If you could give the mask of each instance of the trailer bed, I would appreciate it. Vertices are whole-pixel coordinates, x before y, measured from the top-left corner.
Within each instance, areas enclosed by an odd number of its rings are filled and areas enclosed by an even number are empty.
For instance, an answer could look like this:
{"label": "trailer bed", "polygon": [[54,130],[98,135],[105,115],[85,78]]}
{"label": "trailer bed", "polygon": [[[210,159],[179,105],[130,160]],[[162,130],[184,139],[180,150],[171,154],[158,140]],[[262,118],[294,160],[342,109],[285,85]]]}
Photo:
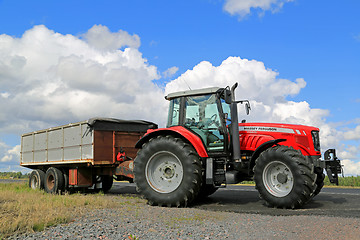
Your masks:
{"label": "trailer bed", "polygon": [[151,122],[139,120],[124,120],[109,118],[91,118],[89,120],[33,132],[21,135],[21,156],[20,165],[29,168],[35,168],[46,165],[65,165],[82,164],[96,166],[111,165],[116,163],[116,157],[119,151],[124,150],[128,158],[135,158],[137,150],[134,146],[137,141],[145,134],[148,129],[153,129],[158,128],[156,124]]}

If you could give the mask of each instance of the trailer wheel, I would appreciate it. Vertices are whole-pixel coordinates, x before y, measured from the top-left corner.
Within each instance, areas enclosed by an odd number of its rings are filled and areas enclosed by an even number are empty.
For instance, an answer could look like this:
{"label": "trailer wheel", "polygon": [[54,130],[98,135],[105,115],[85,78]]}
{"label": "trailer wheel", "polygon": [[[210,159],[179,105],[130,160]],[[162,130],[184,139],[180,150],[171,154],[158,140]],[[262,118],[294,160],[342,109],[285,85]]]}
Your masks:
{"label": "trailer wheel", "polygon": [[63,173],[58,168],[50,167],[46,172],[45,176],[45,180],[44,184],[45,190],[47,193],[53,193],[51,194],[61,193],[63,190],[64,192],[65,183]]}
{"label": "trailer wheel", "polygon": [[316,176],[313,171],[313,164],[307,162],[305,157],[300,152],[285,146],[276,146],[268,149],[261,153],[255,164],[254,171],[254,179],[256,187],[260,194],[260,197],[264,199],[270,207],[287,208],[298,208],[302,206],[311,199],[315,190],[316,186],[315,182]]}
{"label": "trailer wheel", "polygon": [[113,184],[113,176],[105,175],[103,175],[102,178],[102,189],[104,193],[108,192],[111,188]]}
{"label": "trailer wheel", "polygon": [[134,181],[136,184],[138,192],[145,197],[150,205],[185,207],[195,199],[199,192],[202,181],[201,168],[201,163],[198,155],[191,145],[178,138],[171,136],[159,136],[156,138],[152,139],[147,143],[145,143],[139,151],[134,161]]}
{"label": "trailer wheel", "polygon": [[32,171],[29,177],[29,187],[35,190],[36,189],[43,189],[44,187],[44,183],[45,175],[44,171],[40,170],[41,169],[37,169]]}

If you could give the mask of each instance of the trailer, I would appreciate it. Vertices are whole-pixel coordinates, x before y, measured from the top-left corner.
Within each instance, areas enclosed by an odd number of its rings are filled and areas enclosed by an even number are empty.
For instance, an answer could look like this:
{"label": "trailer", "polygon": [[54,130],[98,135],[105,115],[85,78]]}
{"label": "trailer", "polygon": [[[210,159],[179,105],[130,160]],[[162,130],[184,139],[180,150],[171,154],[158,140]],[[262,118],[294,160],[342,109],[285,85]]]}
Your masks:
{"label": "trailer", "polygon": [[150,129],[157,129],[157,125],[151,122],[139,120],[122,120],[110,118],[91,118],[89,120],[33,132],[21,135],[21,166],[33,169],[30,176],[29,185],[32,189],[39,188],[44,188],[46,192],[52,193],[56,193],[79,188],[89,188],[102,190],[105,192],[111,188],[114,178],[118,180],[127,180],[132,181],[133,177],[133,160],[136,156],[137,150],[135,147],[136,142]]}

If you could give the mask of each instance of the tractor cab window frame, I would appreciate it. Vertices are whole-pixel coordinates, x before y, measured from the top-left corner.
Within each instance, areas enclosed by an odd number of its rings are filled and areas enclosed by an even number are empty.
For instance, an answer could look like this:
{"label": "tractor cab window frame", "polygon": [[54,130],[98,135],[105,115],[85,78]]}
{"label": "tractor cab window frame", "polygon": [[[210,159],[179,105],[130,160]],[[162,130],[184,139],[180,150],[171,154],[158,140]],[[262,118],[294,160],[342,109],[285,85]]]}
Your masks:
{"label": "tractor cab window frame", "polygon": [[184,111],[183,122],[182,126],[183,126],[195,133],[201,138],[206,148],[209,153],[222,153],[226,152],[227,145],[227,140],[225,136],[227,136],[226,127],[224,130],[222,105],[218,94],[214,93],[213,94],[209,94],[197,96],[189,96],[183,97],[183,105]]}
{"label": "tractor cab window frame", "polygon": [[170,100],[168,119],[167,126],[168,127],[177,126],[181,125],[182,119],[180,115],[183,115],[181,109],[181,99],[183,98],[177,98]]}

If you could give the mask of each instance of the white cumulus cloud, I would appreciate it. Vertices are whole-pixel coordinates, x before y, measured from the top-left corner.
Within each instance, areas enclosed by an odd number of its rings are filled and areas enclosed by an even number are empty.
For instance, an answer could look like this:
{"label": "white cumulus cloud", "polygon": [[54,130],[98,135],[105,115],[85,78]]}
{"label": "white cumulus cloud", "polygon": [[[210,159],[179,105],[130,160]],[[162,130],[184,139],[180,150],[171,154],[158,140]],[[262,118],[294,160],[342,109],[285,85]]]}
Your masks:
{"label": "white cumulus cloud", "polygon": [[346,175],[353,175],[360,176],[360,162],[357,162],[347,159],[343,160],[342,159],[341,163],[343,166],[343,170]]}
{"label": "white cumulus cloud", "polygon": [[15,161],[19,163],[21,162],[19,160],[21,147],[20,145],[16,145],[16,146],[6,151],[4,156],[0,159],[0,162],[6,162]]}
{"label": "white cumulus cloud", "polygon": [[252,10],[257,9],[255,10],[260,10],[260,15],[264,14],[265,11],[270,11],[275,12],[282,8],[284,4],[284,3],[291,2],[294,0],[225,0],[224,9],[224,10],[232,15],[238,15],[240,20],[246,16],[246,15],[250,14]]}
{"label": "white cumulus cloud", "polygon": [[91,45],[99,49],[106,50],[115,50],[120,49],[124,47],[128,47],[137,48],[140,46],[140,40],[139,36],[135,34],[131,36],[127,31],[120,30],[116,33],[111,32],[106,26],[100,25],[95,25],[86,32],[88,33],[83,34],[84,39]]}
{"label": "white cumulus cloud", "polygon": [[170,68],[163,72],[163,77],[165,78],[169,78],[173,76],[179,69],[178,67],[174,66]]}
{"label": "white cumulus cloud", "polygon": [[[177,91],[188,90],[188,85],[193,89],[216,86],[220,87],[231,86],[236,82],[240,83],[236,91],[237,99],[249,99],[252,106],[252,110],[249,116],[246,116],[243,107],[239,105],[239,119],[245,119],[249,122],[273,122],[298,124],[314,126],[320,128],[321,143],[323,151],[329,148],[338,148],[338,158],[350,158],[355,159],[359,157],[359,145],[345,144],[342,141],[355,138],[358,128],[350,130],[346,133],[347,139],[344,137],[344,133],[336,128],[336,124],[327,122],[325,118],[329,115],[329,111],[325,109],[312,108],[308,102],[304,101],[297,102],[288,100],[288,97],[297,95],[306,85],[305,79],[299,78],[294,80],[278,79],[278,73],[265,67],[264,63],[254,60],[241,59],[240,57],[229,57],[218,66],[213,66],[210,62],[204,61],[195,66],[192,70],[188,70],[179,77],[166,85],[165,92],[166,94]],[[346,167],[347,174],[356,174],[355,168]]]}
{"label": "white cumulus cloud", "polygon": [[[150,65],[139,50],[140,40],[137,35],[131,35],[124,31],[111,32],[106,26],[96,25],[83,35],[79,36],[60,34],[41,25],[30,29],[18,38],[4,34],[0,35],[0,133],[19,134],[98,116],[128,119],[143,119],[156,122],[161,126],[165,126],[168,102],[162,97],[171,92],[187,90],[189,85],[192,89],[217,86],[224,87],[238,82],[239,86],[236,91],[237,99],[250,99],[252,107],[251,115],[245,116],[243,108],[239,106],[240,119],[245,118],[249,121],[276,122],[294,123],[315,126],[321,128],[321,143],[323,148],[338,148],[339,157],[346,157],[350,162],[358,156],[359,145],[340,143],[344,140],[358,140],[359,127],[344,132],[337,130],[336,125],[325,121],[329,110],[312,108],[307,101],[296,102],[288,99],[292,96],[296,96],[307,84],[301,77],[293,80],[279,78],[277,72],[265,67],[263,62],[235,57],[228,57],[217,67],[206,61],[201,62],[161,89],[152,81],[160,79],[161,75],[170,77],[178,71],[178,67],[172,67],[160,75],[156,66]],[[9,146],[0,138],[0,160],[2,164],[18,164],[19,146]],[[356,174],[356,169],[348,166],[349,174]]]}
{"label": "white cumulus cloud", "polygon": [[344,134],[344,138],[347,140],[360,140],[360,126],[359,124],[356,128],[345,132]]}
{"label": "white cumulus cloud", "polygon": [[[42,25],[38,25],[27,31],[19,38],[6,35],[0,35],[0,78],[1,84],[0,111],[0,131],[19,134],[25,132],[47,127],[52,125],[83,120],[96,116],[114,117],[127,119],[140,118],[151,120],[157,120],[160,115],[165,120],[167,103],[163,99],[163,90],[156,86],[152,81],[161,78],[156,66],[150,65],[137,48],[140,44],[139,36],[135,35],[131,36],[126,31],[119,31],[112,34],[106,26],[96,25],[81,37],[77,37],[69,34],[65,35],[53,31]],[[158,106],[153,109],[148,106]]]}

